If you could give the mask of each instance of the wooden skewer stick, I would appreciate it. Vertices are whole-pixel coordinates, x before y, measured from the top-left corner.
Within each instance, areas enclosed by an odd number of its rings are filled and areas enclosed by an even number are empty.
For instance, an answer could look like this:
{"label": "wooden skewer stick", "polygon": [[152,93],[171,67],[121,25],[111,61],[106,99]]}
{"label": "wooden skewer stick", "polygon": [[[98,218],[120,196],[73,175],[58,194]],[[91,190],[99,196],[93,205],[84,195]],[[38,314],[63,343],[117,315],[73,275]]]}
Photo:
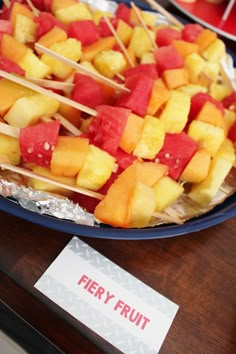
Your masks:
{"label": "wooden skewer stick", "polygon": [[63,62],[72,68],[79,72],[89,76],[101,82],[106,84],[111,87],[119,91],[130,92],[130,90],[123,86],[122,86],[98,73],[94,72],[79,64],[63,56],[62,56],[55,52],[37,43],[35,45],[35,49],[44,53],[62,62]]}
{"label": "wooden skewer stick", "polygon": [[136,5],[132,2],[130,4],[134,11],[143,28],[148,36],[152,44],[154,49],[157,49],[157,46],[154,39],[151,35],[151,34],[146,25],[139,11],[139,10]]}
{"label": "wooden skewer stick", "polygon": [[4,163],[0,162],[0,168],[3,170],[8,170],[16,173],[30,178],[34,178],[40,180],[44,182],[49,183],[68,190],[85,195],[101,200],[104,199],[104,195],[99,193],[82,188],[71,186],[46,177],[42,176],[24,168],[15,166],[8,163]]}
{"label": "wooden skewer stick", "polygon": [[126,58],[131,67],[134,67],[135,65],[133,61],[128,52],[123,43],[119,37],[116,31],[111,22],[107,16],[103,16],[104,19],[110,30],[115,38],[117,42],[124,54],[124,55]]}
{"label": "wooden skewer stick", "polygon": [[171,14],[155,1],[153,0],[145,0],[150,6],[152,9],[156,10],[162,14],[171,22],[175,24],[181,28],[185,27],[184,26],[180,21]]}
{"label": "wooden skewer stick", "polygon": [[81,131],[75,126],[61,115],[58,113],[57,112],[54,116],[54,118],[60,120],[61,123],[64,128],[65,128],[71,133],[76,136],[79,136],[81,133]]}
{"label": "wooden skewer stick", "polygon": [[38,16],[40,14],[40,10],[37,9],[33,4],[31,0],[26,0],[27,3],[30,8],[35,16]]}
{"label": "wooden skewer stick", "polygon": [[26,87],[35,91],[39,93],[41,93],[68,105],[73,107],[86,113],[90,115],[94,116],[98,113],[96,111],[88,107],[78,103],[72,100],[48,90],[22,78],[8,73],[4,71],[0,70],[0,76],[1,76],[9,80]]}
{"label": "wooden skewer stick", "polygon": [[20,129],[9,125],[5,123],[0,122],[0,132],[4,134],[18,139],[19,138],[20,130]]}
{"label": "wooden skewer stick", "polygon": [[9,8],[10,6],[10,2],[11,4],[10,0],[2,0],[3,4],[7,7],[5,8]]}
{"label": "wooden skewer stick", "polygon": [[48,88],[62,90],[71,90],[73,89],[75,85],[72,83],[59,81],[44,79],[39,79],[28,77],[27,76],[27,80],[36,84],[43,87]]}

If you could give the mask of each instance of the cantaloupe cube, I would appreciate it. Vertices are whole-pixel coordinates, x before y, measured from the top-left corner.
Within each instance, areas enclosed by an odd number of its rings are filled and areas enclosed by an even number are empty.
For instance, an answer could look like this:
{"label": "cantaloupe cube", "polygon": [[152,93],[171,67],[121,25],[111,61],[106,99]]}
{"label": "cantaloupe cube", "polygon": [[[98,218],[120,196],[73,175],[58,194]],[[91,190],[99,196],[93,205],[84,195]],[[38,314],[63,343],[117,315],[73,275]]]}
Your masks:
{"label": "cantaloupe cube", "polygon": [[29,48],[24,56],[18,63],[21,68],[25,70],[25,76],[27,77],[41,79],[46,77],[52,73],[50,66],[45,63],[39,58],[38,59],[37,55],[30,49]]}
{"label": "cantaloupe cube", "polygon": [[[67,38],[67,33],[61,28],[57,26],[55,26],[45,34],[42,36],[40,38],[37,43],[43,46],[48,48],[54,43],[65,41],[68,37]],[[38,50],[37,51],[40,55],[40,50]]]}
{"label": "cantaloupe cube", "polygon": [[149,159],[153,159],[156,155],[161,149],[163,145],[165,136],[165,131],[163,123],[157,118],[149,115],[146,115],[144,119],[144,124],[140,139],[133,152],[133,156],[134,155],[141,158]]}
{"label": "cantaloupe cube", "polygon": [[19,63],[26,54],[28,52],[29,48],[25,45],[19,42],[18,40],[11,36],[7,34],[3,34],[1,41],[1,54],[5,57],[16,63]]}
{"label": "cantaloupe cube", "polygon": [[181,181],[183,181],[191,183],[198,183],[204,180],[207,176],[209,171],[211,160],[211,156],[209,152],[207,150],[203,149],[199,149],[193,156],[186,166],[179,179]]}
{"label": "cantaloupe cube", "polygon": [[3,77],[0,81],[0,93],[1,91],[0,100],[0,115],[4,116],[8,110],[12,107],[16,100],[20,98],[21,97],[27,97],[35,94],[35,92],[25,87],[8,80],[4,78]]}
{"label": "cantaloupe cube", "polygon": [[165,70],[162,75],[165,82],[169,90],[174,89],[175,89],[188,84],[189,82],[189,78],[188,71],[184,68],[176,68],[178,69],[173,69]]}
{"label": "cantaloupe cube", "polygon": [[199,75],[202,71],[204,67],[205,63],[205,61],[200,55],[196,53],[191,53],[193,54],[188,55],[185,60],[185,67],[188,71],[189,75],[189,78],[190,82],[195,83]]}
{"label": "cantaloupe cube", "polygon": [[30,18],[26,16],[19,14],[18,13],[15,20],[14,33],[14,37],[21,43],[32,43],[35,41],[35,37],[36,29],[37,26],[33,19]]}
{"label": "cantaloupe cube", "polygon": [[204,104],[200,111],[195,118],[198,122],[199,121],[211,124],[215,126],[217,126],[225,130],[225,123],[224,118],[222,113],[216,106],[216,105],[208,101],[204,103]]}
{"label": "cantaloupe cube", "polygon": [[199,46],[199,50],[200,54],[202,52],[212,44],[217,38],[217,34],[211,30],[207,29],[203,29],[197,37],[195,41],[195,43]]}
{"label": "cantaloupe cube", "polygon": [[200,204],[207,204],[211,202],[216,195],[218,191],[232,167],[232,163],[222,158],[213,158],[210,168],[208,176],[201,182],[193,186],[188,194],[189,197],[194,201]]}
{"label": "cantaloupe cube", "polygon": [[73,5],[77,4],[77,0],[52,0],[51,6],[51,10],[53,14],[54,13],[58,10],[60,9],[64,9]]}
{"label": "cantaloupe cube", "polygon": [[[27,185],[32,188],[39,191],[43,191],[55,194],[61,195],[68,196],[72,195],[73,192],[64,188],[42,181],[36,178],[30,177],[27,182]],[[33,172],[41,176],[43,176],[62,183],[66,184],[70,186],[75,186],[75,178],[64,177],[58,176],[53,176],[49,168],[47,168],[39,166],[35,166],[32,170]]]}
{"label": "cantaloupe cube", "polygon": [[72,136],[59,136],[53,153],[50,166],[52,175],[55,175],[69,177],[75,177],[80,170],[82,166],[89,151],[89,143],[88,139]]}
{"label": "cantaloupe cube", "polygon": [[44,116],[50,117],[54,115],[57,111],[59,107],[59,102],[53,98],[46,96],[42,94],[36,94],[29,97],[22,97],[18,99],[4,117],[4,120],[9,124],[15,127],[22,128],[32,125],[38,122],[41,117]]}
{"label": "cantaloupe cube", "polygon": [[71,106],[64,103],[60,103],[60,105],[58,109],[58,113],[60,114],[75,126],[79,128],[80,126],[80,121],[81,111],[80,111],[76,108]]}
{"label": "cantaloupe cube", "polygon": [[20,162],[21,158],[21,154],[20,150],[19,141],[18,139],[10,136],[5,135],[1,133],[0,134],[0,161],[2,158],[6,158],[10,163],[14,165],[18,165]]}
{"label": "cantaloupe cube", "polygon": [[226,55],[226,48],[224,43],[221,39],[217,38],[206,48],[206,49],[202,51],[202,56],[208,61],[218,62],[219,63]]}
{"label": "cantaloupe cube", "polygon": [[125,46],[127,46],[129,42],[133,32],[133,28],[127,24],[127,23],[120,19],[119,18],[116,30],[117,34],[119,38]]}
{"label": "cantaloupe cube", "polygon": [[94,58],[93,63],[95,67],[100,73],[108,78],[113,78],[116,74],[120,73],[126,68],[127,64],[124,56],[121,52],[110,49],[107,49],[96,54]]}
{"label": "cantaloupe cube", "polygon": [[100,38],[95,42],[90,45],[84,46],[82,50],[81,61],[85,61],[92,62],[95,56],[100,52],[104,50],[111,49],[112,49],[116,42],[116,38],[115,40],[114,36],[107,36],[109,37],[101,38]]}
{"label": "cantaloupe cube", "polygon": [[135,161],[134,163],[135,167],[137,170],[137,175],[138,181],[144,184],[149,187],[153,187],[154,184],[162,177],[168,174],[168,168],[166,165],[154,162],[148,161]]}
{"label": "cantaloupe cube", "polygon": [[135,114],[131,113],[128,117],[128,119],[123,133],[121,139],[119,143],[119,145],[122,149],[128,153],[132,153],[138,143],[140,139],[144,124],[144,119],[141,117]]}
{"label": "cantaloupe cube", "polygon": [[194,120],[190,123],[188,131],[188,135],[192,138],[198,143],[200,147],[204,148],[210,152],[211,156],[214,156],[219,148],[223,142],[225,138],[225,132],[223,128],[204,122],[195,120]]}
{"label": "cantaloupe cube", "polygon": [[81,2],[82,3],[77,3],[68,7],[59,9],[55,11],[55,17],[65,24],[67,25],[71,23],[72,22],[82,20],[92,20],[93,16],[91,12],[86,4]]}
{"label": "cantaloupe cube", "polygon": [[[137,26],[135,26],[130,40],[128,48],[130,48],[133,52],[137,58],[142,58],[143,54],[150,51],[153,46],[152,42],[148,35],[143,27]],[[153,37],[153,41],[155,36],[153,32],[150,31],[150,35]]]}
{"label": "cantaloupe cube", "polygon": [[165,107],[159,117],[159,119],[163,122],[165,129],[166,132],[171,133],[180,133],[186,125],[190,108],[190,97],[186,94],[182,92],[174,91],[173,90],[171,96],[169,99]]}
{"label": "cantaloupe cube", "polygon": [[197,53],[198,51],[198,45],[194,43],[189,42],[182,40],[173,40],[172,43],[172,45],[176,48],[178,52],[184,60],[188,55],[189,55],[193,53]]}
{"label": "cantaloupe cube", "polygon": [[151,96],[148,105],[147,114],[150,115],[155,115],[162,106],[163,105],[166,103],[171,95],[170,91],[163,85],[163,88],[160,84],[160,80],[158,79],[159,80],[155,80],[153,86]]}
{"label": "cantaloupe cube", "polygon": [[[76,62],[80,59],[81,55],[81,43],[77,40],[73,38],[68,38],[67,40],[53,44],[48,48],[58,54],[63,56],[75,62]],[[73,69],[69,66],[62,62],[46,54],[42,54],[41,61],[45,64],[51,69],[51,73],[55,75],[58,78],[62,80],[65,79],[72,73]]]}
{"label": "cantaloupe cube", "polygon": [[180,197],[184,190],[183,186],[178,183],[169,177],[167,176],[163,176],[153,187],[154,192],[155,196],[156,206],[155,210],[159,212],[165,209],[169,206]]}
{"label": "cantaloupe cube", "polygon": [[129,227],[136,228],[140,228],[147,227],[149,224],[152,216],[155,210],[156,205],[155,196],[153,189],[140,182],[138,182],[135,187],[134,192],[128,206],[130,210],[131,216]]}
{"label": "cantaloupe cube", "polygon": [[93,145],[89,145],[89,150],[82,167],[79,172],[76,179],[76,185],[83,188],[95,191],[99,189],[104,185],[111,175],[115,167],[115,159],[111,155],[104,151]]}

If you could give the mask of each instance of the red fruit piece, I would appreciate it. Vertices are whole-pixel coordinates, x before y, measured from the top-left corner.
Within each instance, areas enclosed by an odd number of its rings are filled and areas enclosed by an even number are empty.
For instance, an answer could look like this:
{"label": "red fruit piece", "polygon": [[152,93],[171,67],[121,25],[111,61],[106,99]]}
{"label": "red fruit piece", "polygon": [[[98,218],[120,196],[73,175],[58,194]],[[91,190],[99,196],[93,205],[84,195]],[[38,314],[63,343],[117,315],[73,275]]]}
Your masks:
{"label": "red fruit piece", "polygon": [[224,108],[221,102],[220,102],[216,100],[212,97],[209,94],[200,92],[201,93],[198,93],[191,98],[191,103],[189,115],[188,119],[188,123],[190,123],[197,115],[200,111],[204,104],[208,101],[212,103],[221,111],[222,115],[224,115]]}
{"label": "red fruit piece", "polygon": [[20,131],[19,143],[23,160],[26,163],[32,163],[41,166],[48,167],[50,164],[55,144],[56,145],[59,132],[60,128],[60,122],[56,120],[48,123],[40,123],[36,125],[23,128]]}
{"label": "red fruit piece", "polygon": [[236,91],[233,91],[229,96],[225,97],[222,101],[223,106],[228,109],[236,111]]}
{"label": "red fruit piece", "polygon": [[114,156],[118,148],[120,140],[127,122],[128,116],[130,114],[130,110],[124,108],[108,106],[108,105],[97,106],[97,115],[93,119],[88,129],[89,138],[91,142],[109,153]]}
{"label": "red fruit piece", "polygon": [[141,72],[154,80],[158,78],[158,72],[157,67],[155,63],[151,63],[149,64],[139,64],[134,67],[129,68],[124,71],[123,74],[126,78],[135,74],[137,74]]}
{"label": "red fruit piece", "polygon": [[167,45],[169,46],[164,46],[156,49],[154,53],[155,59],[156,59],[158,71],[162,73],[165,70],[180,68],[184,67],[184,61],[176,49],[176,48],[171,45]]}
{"label": "red fruit piece", "polygon": [[11,35],[12,35],[13,31],[13,27],[12,23],[8,20],[0,20],[0,31],[1,33],[5,33]]}
{"label": "red fruit piece", "polygon": [[129,23],[130,17],[130,8],[123,3],[121,1],[118,6],[116,10],[115,15],[118,19],[121,19],[126,22]]}
{"label": "red fruit piece", "polygon": [[170,45],[174,39],[177,40],[181,39],[181,32],[168,27],[164,28],[162,28],[157,31],[155,41],[158,47],[166,46]]}
{"label": "red fruit piece", "polygon": [[78,74],[78,72],[75,76],[74,81],[75,85],[72,91],[71,96],[72,100],[94,109],[97,106],[103,104],[103,89],[99,83],[98,83],[92,78],[86,75]]}
{"label": "red fruit piece", "polygon": [[236,121],[235,121],[230,128],[228,133],[228,137],[232,142],[236,142]]}
{"label": "red fruit piece", "polygon": [[186,24],[182,31],[182,39],[189,42],[194,42],[200,33],[202,32],[203,28],[201,25],[197,24]]}
{"label": "red fruit piece", "polygon": [[25,75],[25,71],[17,64],[11,61],[11,60],[0,55],[0,69],[9,73],[14,73],[23,76]]}
{"label": "red fruit piece", "polygon": [[[113,35],[111,31],[104,18],[102,16],[101,18],[98,25],[98,30],[100,34],[101,37],[106,37],[111,36]],[[117,27],[118,19],[116,18],[109,18],[109,19],[111,23],[115,30]]]}
{"label": "red fruit piece", "polygon": [[128,76],[125,83],[126,87],[130,89],[130,93],[124,93],[120,95],[116,103],[116,106],[127,108],[131,110],[138,115],[143,117],[146,113],[153,86],[154,80],[141,72],[132,76]]}
{"label": "red fruit piece", "polygon": [[92,20],[81,20],[79,21],[74,21],[69,24],[68,30],[67,32],[68,36],[76,39],[80,41],[82,45],[89,45],[95,42],[99,39],[100,36],[98,28]]}
{"label": "red fruit piece", "polygon": [[36,41],[45,34],[49,31],[55,26],[57,26],[61,28],[65,31],[67,31],[67,29],[65,25],[51,14],[47,12],[41,12],[38,16],[34,18],[34,22],[37,24],[35,37],[36,35]]}
{"label": "red fruit piece", "polygon": [[159,162],[168,166],[169,168],[169,175],[172,179],[177,180],[181,174],[187,164],[191,158],[197,150],[198,146],[196,142],[184,132],[177,134],[171,134],[167,133],[165,137],[164,144],[161,150],[156,156],[155,161],[157,158]]}

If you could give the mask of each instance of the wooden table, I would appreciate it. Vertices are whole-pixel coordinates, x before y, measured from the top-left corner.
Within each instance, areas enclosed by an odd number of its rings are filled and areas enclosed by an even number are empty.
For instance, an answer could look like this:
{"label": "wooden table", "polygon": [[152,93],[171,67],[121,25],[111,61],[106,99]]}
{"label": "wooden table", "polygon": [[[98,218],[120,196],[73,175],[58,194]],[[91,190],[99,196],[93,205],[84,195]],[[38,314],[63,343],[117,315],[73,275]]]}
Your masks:
{"label": "wooden table", "polygon": [[[235,255],[236,247],[236,217],[203,231],[177,237],[161,239],[136,241],[114,240],[109,240],[81,237],[82,240],[136,277],[180,306],[179,310],[159,354],[197,354],[201,353],[210,354],[231,354],[236,352],[235,322],[236,308],[236,259]],[[72,235],[45,228],[0,211],[1,236],[0,241],[0,297],[2,301],[1,307],[0,324],[6,332],[15,338],[31,353],[58,353],[62,351],[68,354],[87,353],[119,353],[116,349],[104,341],[48,300],[33,287],[36,282],[71,239]],[[235,43],[229,43],[233,49]]]}

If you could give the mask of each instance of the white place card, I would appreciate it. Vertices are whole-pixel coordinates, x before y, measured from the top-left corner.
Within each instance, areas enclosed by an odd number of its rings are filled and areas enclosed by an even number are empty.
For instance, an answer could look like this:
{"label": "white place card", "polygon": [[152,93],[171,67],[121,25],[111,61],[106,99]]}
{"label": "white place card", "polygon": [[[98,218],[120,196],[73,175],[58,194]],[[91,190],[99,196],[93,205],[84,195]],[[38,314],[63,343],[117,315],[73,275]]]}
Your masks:
{"label": "white place card", "polygon": [[77,237],[73,237],[68,244],[37,282],[35,287],[59,306],[125,354],[156,354],[160,349],[178,309],[177,305],[154,290],[96,251]]}

